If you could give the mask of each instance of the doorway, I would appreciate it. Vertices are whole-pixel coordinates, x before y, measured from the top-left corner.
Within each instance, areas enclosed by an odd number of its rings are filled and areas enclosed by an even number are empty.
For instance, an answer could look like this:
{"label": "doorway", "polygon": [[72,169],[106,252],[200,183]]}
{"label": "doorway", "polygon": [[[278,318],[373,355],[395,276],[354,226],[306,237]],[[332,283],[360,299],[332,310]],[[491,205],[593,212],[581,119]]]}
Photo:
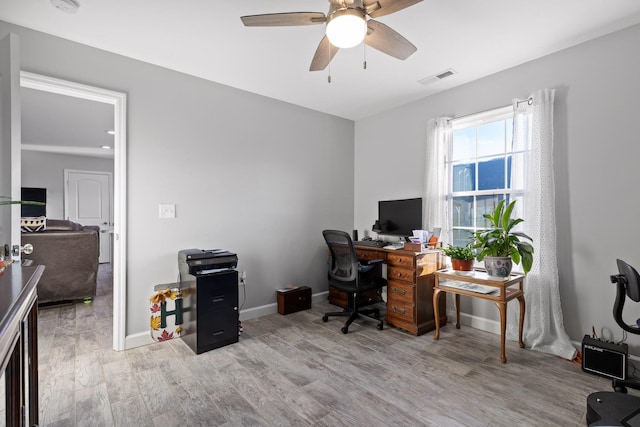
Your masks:
{"label": "doorway", "polygon": [[117,351],[125,350],[126,302],[126,94],[109,90],[26,72],[20,72],[20,83],[21,87],[107,104],[113,106],[113,201],[113,257],[112,261],[113,281],[113,349]]}

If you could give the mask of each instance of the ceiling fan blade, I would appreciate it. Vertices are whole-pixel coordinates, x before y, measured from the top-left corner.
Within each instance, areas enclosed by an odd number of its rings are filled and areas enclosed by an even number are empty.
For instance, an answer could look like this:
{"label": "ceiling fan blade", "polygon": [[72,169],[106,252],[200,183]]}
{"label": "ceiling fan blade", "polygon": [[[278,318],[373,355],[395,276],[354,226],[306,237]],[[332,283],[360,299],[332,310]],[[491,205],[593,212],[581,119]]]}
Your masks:
{"label": "ceiling fan blade", "polygon": [[241,19],[245,26],[298,26],[322,24],[326,22],[326,16],[320,12],[293,12],[289,13],[279,13],[242,16]]}
{"label": "ceiling fan blade", "polygon": [[389,55],[402,60],[406,59],[414,53],[418,49],[414,45],[401,35],[386,25],[374,20],[367,21],[368,31],[364,41],[367,45]]}
{"label": "ceiling fan blade", "polygon": [[331,61],[339,49],[339,48],[332,45],[326,35],[325,35],[318,46],[315,53],[310,66],[309,71],[315,71],[324,70],[328,65]]}
{"label": "ceiling fan blade", "polygon": [[365,0],[364,5],[365,9],[371,18],[376,18],[390,14],[406,8],[416,4],[424,0]]}

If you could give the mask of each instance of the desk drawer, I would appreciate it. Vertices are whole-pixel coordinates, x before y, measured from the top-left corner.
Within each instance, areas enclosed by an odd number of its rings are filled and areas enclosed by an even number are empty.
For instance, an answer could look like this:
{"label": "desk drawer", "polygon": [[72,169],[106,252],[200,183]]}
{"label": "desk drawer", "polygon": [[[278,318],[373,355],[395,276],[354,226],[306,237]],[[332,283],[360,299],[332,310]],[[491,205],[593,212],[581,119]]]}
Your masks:
{"label": "desk drawer", "polygon": [[387,264],[390,266],[401,267],[413,270],[416,266],[415,261],[415,257],[412,253],[411,255],[406,254],[394,253],[390,253],[387,257]]}
{"label": "desk drawer", "polygon": [[384,252],[380,252],[373,250],[359,249],[355,249],[356,255],[359,260],[364,261],[368,261],[376,259],[385,259],[385,255]]}
{"label": "desk drawer", "polygon": [[396,280],[403,281],[411,283],[415,283],[415,270],[409,270],[404,268],[400,268],[391,266],[388,266],[387,273],[387,280]]}
{"label": "desk drawer", "polygon": [[410,284],[401,282],[393,281],[389,280],[387,286],[387,297],[389,301],[395,301],[399,302],[401,301],[405,303],[414,304],[415,300],[415,285]]}
{"label": "desk drawer", "polygon": [[399,321],[415,324],[416,320],[415,310],[415,306],[402,300],[393,299],[388,296],[387,309],[387,316],[401,320]]}

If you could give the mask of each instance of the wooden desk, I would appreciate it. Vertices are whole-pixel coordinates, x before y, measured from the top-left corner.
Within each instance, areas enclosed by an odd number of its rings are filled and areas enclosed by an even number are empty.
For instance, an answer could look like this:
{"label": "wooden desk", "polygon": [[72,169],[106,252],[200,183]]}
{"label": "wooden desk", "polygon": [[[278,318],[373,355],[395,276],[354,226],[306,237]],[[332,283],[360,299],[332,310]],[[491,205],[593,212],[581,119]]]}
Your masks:
{"label": "wooden desk", "polygon": [[[385,320],[387,324],[404,330],[413,335],[420,335],[435,328],[434,311],[433,303],[434,273],[443,267],[443,253],[439,250],[432,250],[425,252],[415,252],[404,250],[395,250],[364,246],[355,246],[356,254],[359,260],[382,259],[387,266],[387,306]],[[337,306],[347,307],[350,303],[348,295],[329,286],[329,301]],[[446,321],[446,301],[442,300],[439,306],[443,324]],[[364,295],[365,301],[358,301],[362,305],[375,302],[376,295]]]}
{"label": "wooden desk", "polygon": [[[525,310],[525,303],[523,287],[524,274],[512,273],[510,277],[503,280],[489,278],[485,271],[477,270],[472,273],[461,273],[451,270],[440,270],[435,273],[435,284],[433,294],[433,305],[435,309],[435,330],[434,339],[438,341],[440,328],[438,299],[441,292],[455,293],[456,311],[456,328],[460,329],[460,295],[468,296],[493,301],[496,305],[500,313],[501,348],[500,359],[502,363],[506,363],[505,346],[506,321],[507,303],[517,297],[520,304],[519,331],[519,346],[524,349],[524,344],[522,339]],[[488,294],[479,293],[464,287],[468,285],[479,285],[496,289]]]}

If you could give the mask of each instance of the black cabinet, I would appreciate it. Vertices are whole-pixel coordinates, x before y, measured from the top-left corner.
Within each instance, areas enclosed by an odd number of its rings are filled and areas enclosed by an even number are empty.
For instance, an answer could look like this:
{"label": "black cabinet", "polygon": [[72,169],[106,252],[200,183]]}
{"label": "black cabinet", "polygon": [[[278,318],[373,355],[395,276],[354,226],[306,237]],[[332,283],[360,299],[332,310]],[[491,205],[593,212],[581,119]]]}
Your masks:
{"label": "black cabinet", "polygon": [[0,412],[5,418],[0,420],[0,425],[12,426],[29,426],[38,424],[38,369],[37,346],[37,285],[45,266],[28,267],[12,264],[0,276],[0,387],[4,388],[0,393]]}
{"label": "black cabinet", "polygon": [[238,272],[234,270],[230,270],[196,277],[189,289],[188,295],[183,297],[184,303],[185,333],[182,338],[197,354],[227,345],[238,342],[238,322],[239,318],[238,309]]}

